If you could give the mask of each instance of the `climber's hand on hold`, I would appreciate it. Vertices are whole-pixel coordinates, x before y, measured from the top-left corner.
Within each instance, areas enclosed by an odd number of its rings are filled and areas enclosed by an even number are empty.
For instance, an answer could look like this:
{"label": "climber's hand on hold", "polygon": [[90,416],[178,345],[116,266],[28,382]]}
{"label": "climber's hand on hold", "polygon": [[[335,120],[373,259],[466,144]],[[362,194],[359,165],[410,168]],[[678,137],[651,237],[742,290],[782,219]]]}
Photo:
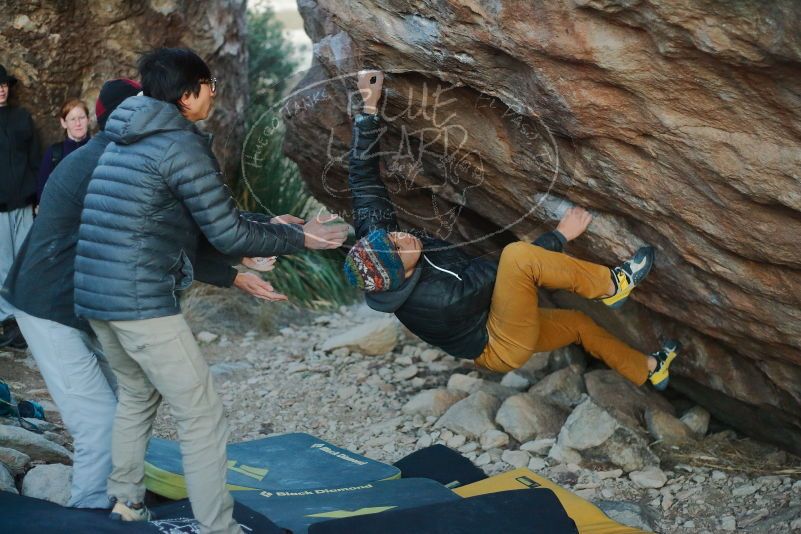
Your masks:
{"label": "climber's hand on hold", "polygon": [[592,215],[586,210],[580,207],[570,207],[565,213],[558,225],[556,230],[558,231],[569,241],[577,238],[585,231],[592,220]]}
{"label": "climber's hand on hold", "polygon": [[363,70],[358,73],[358,80],[357,85],[364,103],[364,112],[370,114],[375,114],[377,111],[377,105],[381,95],[384,77],[384,73],[378,70]]}

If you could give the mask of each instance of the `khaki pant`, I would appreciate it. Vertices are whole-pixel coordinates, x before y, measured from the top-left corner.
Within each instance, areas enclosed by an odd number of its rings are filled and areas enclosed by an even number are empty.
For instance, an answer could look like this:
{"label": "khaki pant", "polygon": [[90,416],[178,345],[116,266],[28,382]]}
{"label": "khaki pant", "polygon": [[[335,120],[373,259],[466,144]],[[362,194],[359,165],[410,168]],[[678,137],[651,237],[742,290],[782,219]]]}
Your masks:
{"label": "khaki pant", "polygon": [[577,342],[593,356],[600,359],[636,385],[643,385],[648,377],[647,355],[633,349],[596,324],[586,314],[571,310],[538,308],[537,287],[567,290],[589,299],[605,296],[609,288],[611,277],[609,268],[577,259],[562,253],[553,252],[525,242],[516,242],[505,247],[501,256],[488,322],[489,342],[475,363],[492,371],[507,372],[520,367],[536,352],[546,352]]}
{"label": "khaki pant", "polygon": [[241,534],[241,529],[232,517],[233,501],[225,486],[227,426],[221,401],[213,387],[211,373],[183,316],[179,315],[132,321],[90,321],[118,382],[118,404],[112,432],[112,470],[108,483],[108,495],[121,501],[142,502],[145,494],[144,477],[144,458],[157,410],[162,398],[169,404],[171,413],[176,421],[188,494],[193,513],[200,524],[202,533]]}

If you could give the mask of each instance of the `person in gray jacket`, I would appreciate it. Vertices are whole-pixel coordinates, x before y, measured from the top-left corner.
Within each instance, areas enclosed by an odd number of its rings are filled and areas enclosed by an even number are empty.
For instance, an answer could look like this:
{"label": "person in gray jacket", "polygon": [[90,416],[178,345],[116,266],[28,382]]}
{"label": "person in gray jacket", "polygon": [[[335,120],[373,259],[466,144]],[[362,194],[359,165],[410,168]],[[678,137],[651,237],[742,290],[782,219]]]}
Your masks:
{"label": "person in gray jacket", "polygon": [[[227,423],[207,365],[179,308],[179,292],[190,285],[194,277],[193,260],[200,235],[224,255],[240,257],[266,257],[297,252],[304,248],[327,249],[340,247],[347,235],[347,224],[315,220],[303,225],[259,223],[242,216],[225,186],[208,138],[193,124],[209,116],[218,84],[203,60],[187,49],[159,49],[142,56],[138,67],[144,95],[126,99],[109,117],[105,131],[111,140],[92,176],[84,202],[75,265],[75,314],[90,320],[118,382],[118,404],[112,435],[112,469],[107,493],[115,502],[111,518],[126,520],[146,520],[151,516],[144,504],[144,456],[160,399],[168,401],[177,426],[190,504],[203,533],[241,533],[241,529],[232,517],[233,501],[225,487]],[[286,297],[272,290],[268,299],[281,301]]]}
{"label": "person in gray jacket", "polygon": [[[107,117],[122,101],[141,92],[141,86],[133,80],[117,79],[106,82],[101,89],[95,108],[100,132],[84,146],[68,155],[52,173],[41,199],[43,209],[37,217],[9,272],[0,295],[13,307],[18,324],[64,422],[74,441],[73,473],[69,506],[88,508],[110,508],[107,492],[107,480],[111,470],[111,434],[116,406],[113,375],[88,323],[75,317],[73,292],[74,265],[81,211],[90,177],[109,141],[104,129]],[[234,286],[257,297],[272,290],[268,283],[253,273],[237,271],[231,264],[240,262],[220,254],[204,240],[199,247],[195,274],[198,281],[222,287]],[[245,264],[259,266],[252,258],[243,258]]]}

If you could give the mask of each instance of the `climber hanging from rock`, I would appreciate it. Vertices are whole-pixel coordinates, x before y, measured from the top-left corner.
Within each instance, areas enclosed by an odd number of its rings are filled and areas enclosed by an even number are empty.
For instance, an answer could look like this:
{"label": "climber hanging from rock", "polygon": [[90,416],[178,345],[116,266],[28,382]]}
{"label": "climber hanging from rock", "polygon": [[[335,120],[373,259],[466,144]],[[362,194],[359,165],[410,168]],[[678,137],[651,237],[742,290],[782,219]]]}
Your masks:
{"label": "climber hanging from rock", "polygon": [[366,292],[366,303],[377,311],[393,313],[414,335],[456,357],[474,359],[478,366],[497,372],[508,372],[520,367],[536,352],[547,352],[575,343],[638,386],[650,381],[656,389],[665,390],[669,379],[669,367],[681,347],[677,341],[667,340],[657,352],[647,355],[623,343],[581,312],[563,309],[547,309],[538,307],[537,287],[568,290],[588,299],[598,299],[611,308],[619,308],[649,273],[654,261],[654,248],[642,246],[631,259],[612,269],[562,254],[563,245],[583,233],[593,218],[584,208],[570,208],[554,230],[543,234],[533,244],[520,241],[505,246],[498,263],[468,255],[459,247],[438,239],[417,236],[399,230],[394,208],[380,176],[378,140],[382,127],[377,108],[383,84],[382,71],[361,71],[357,84],[364,103],[363,112],[355,117],[349,163],[349,184],[353,199],[353,222],[358,240],[348,254],[343,268],[350,283]]}

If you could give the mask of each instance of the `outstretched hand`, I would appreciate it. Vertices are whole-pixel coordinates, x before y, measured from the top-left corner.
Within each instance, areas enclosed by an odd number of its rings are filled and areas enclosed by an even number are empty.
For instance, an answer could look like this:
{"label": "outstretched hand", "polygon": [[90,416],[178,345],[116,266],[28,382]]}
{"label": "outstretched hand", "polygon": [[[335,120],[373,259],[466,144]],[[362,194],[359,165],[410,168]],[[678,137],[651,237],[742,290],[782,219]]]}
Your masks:
{"label": "outstretched hand", "polygon": [[566,212],[560,221],[556,229],[569,241],[577,238],[585,231],[592,220],[592,215],[586,210],[580,207],[571,207]]}
{"label": "outstretched hand", "polygon": [[316,250],[335,249],[342,245],[347,238],[349,227],[338,215],[333,214],[331,215],[318,215],[314,219],[303,226],[304,234],[304,243],[306,248]]}
{"label": "outstretched hand", "polygon": [[364,102],[364,112],[370,114],[375,114],[377,111],[377,105],[381,95],[384,78],[384,73],[378,70],[363,70],[358,73],[357,86]]}
{"label": "outstretched hand", "polygon": [[234,280],[234,286],[238,288],[242,291],[257,298],[273,302],[280,301],[287,301],[288,297],[286,295],[276,292],[271,284],[262,279],[261,277],[253,273],[239,273]]}

